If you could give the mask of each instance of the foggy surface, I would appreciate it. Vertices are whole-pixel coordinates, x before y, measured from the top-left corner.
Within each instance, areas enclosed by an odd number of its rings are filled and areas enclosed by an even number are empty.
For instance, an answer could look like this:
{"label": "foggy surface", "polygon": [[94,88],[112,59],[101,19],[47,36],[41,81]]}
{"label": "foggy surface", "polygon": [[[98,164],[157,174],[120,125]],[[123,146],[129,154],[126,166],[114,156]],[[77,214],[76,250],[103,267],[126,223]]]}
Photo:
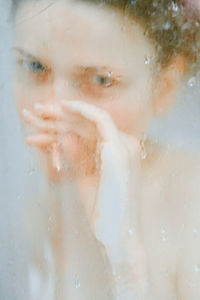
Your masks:
{"label": "foggy surface", "polygon": [[[0,120],[1,127],[0,132],[0,235],[0,300],[26,300],[27,284],[26,273],[28,254],[24,245],[24,224],[21,217],[23,207],[30,192],[36,190],[42,194],[46,182],[44,177],[38,172],[31,155],[31,152],[25,144],[22,137],[19,120],[14,104],[10,86],[12,75],[12,57],[10,49],[12,44],[11,23],[9,19],[9,1],[1,0],[0,5],[0,34],[1,38],[0,49]],[[176,106],[172,108],[163,120],[155,119],[151,127],[149,134],[153,139],[161,141],[163,144],[199,152],[200,148],[200,78],[196,78],[194,83],[188,82],[189,78],[184,82],[178,97]]]}

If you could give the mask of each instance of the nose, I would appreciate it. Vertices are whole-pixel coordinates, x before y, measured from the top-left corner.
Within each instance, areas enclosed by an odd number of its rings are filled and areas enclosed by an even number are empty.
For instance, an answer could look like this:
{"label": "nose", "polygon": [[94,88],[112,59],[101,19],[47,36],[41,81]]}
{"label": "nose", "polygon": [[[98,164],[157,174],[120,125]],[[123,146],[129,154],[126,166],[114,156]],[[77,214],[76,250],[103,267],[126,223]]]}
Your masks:
{"label": "nose", "polygon": [[64,99],[67,100],[73,100],[73,92],[72,88],[67,80],[63,78],[56,78],[53,82],[51,86],[49,96],[48,94],[48,99],[46,102],[46,103],[57,104]]}
{"label": "nose", "polygon": [[69,86],[68,81],[64,80],[66,79],[61,78],[57,78],[57,80],[56,78],[53,84],[54,98],[55,102],[56,101],[62,98],[68,97],[69,95]]}

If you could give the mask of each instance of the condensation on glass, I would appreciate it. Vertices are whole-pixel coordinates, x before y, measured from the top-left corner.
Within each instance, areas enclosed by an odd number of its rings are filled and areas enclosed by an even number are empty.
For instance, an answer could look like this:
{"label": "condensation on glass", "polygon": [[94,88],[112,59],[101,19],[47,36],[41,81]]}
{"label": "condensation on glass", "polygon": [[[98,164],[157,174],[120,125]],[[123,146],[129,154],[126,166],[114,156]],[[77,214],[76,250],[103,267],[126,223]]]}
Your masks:
{"label": "condensation on glass", "polygon": [[0,95],[1,126],[0,140],[0,299],[60,300],[113,299],[119,300],[142,299],[147,300],[175,299],[198,300],[200,293],[200,216],[199,185],[200,163],[199,155],[200,109],[199,99],[200,85],[199,57],[200,39],[200,5],[198,1],[156,0],[109,1],[105,0],[54,0],[13,0],[1,4]]}

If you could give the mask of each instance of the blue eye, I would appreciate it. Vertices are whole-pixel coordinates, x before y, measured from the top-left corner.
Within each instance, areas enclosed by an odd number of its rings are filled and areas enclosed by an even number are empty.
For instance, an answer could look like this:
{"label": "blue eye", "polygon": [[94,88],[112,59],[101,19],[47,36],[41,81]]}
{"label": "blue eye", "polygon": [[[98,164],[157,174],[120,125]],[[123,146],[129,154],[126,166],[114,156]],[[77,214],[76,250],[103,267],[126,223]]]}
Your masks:
{"label": "blue eye", "polygon": [[46,71],[46,67],[41,63],[38,61],[24,61],[23,64],[24,67],[30,71],[34,73],[44,73]]}
{"label": "blue eye", "polygon": [[95,83],[101,86],[103,86],[108,87],[112,85],[112,78],[108,76],[106,76],[98,75],[94,77],[93,80]]}

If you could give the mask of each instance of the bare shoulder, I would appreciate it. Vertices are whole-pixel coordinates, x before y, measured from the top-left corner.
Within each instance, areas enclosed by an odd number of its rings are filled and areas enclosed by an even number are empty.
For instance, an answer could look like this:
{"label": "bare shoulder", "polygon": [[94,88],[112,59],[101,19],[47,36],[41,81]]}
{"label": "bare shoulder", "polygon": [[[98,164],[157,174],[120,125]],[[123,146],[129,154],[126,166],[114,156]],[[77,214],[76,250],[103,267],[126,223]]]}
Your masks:
{"label": "bare shoulder", "polygon": [[176,240],[176,252],[177,292],[178,298],[189,300],[198,300],[200,293],[200,287],[199,283],[200,277],[200,155],[194,152],[173,150],[169,153],[164,153],[161,159],[162,163],[162,167],[161,172],[166,182],[166,199],[170,204],[170,219],[173,223],[174,231],[174,236]]}
{"label": "bare shoulder", "polygon": [[180,149],[171,148],[167,148],[159,146],[152,154],[149,164],[147,175],[150,184],[152,184],[151,179],[153,177],[154,184],[160,191],[161,199],[167,202],[170,208],[176,213],[174,217],[177,222],[184,223],[190,220],[194,220],[196,218],[200,218],[200,155],[198,152]]}
{"label": "bare shoulder", "polygon": [[[171,267],[173,278],[173,285],[176,289],[177,297],[185,300],[197,300],[200,293],[200,287],[199,283],[200,277],[200,156],[198,152],[187,151],[151,145],[148,149],[150,149],[146,159],[142,162],[143,176],[143,198],[142,202],[143,212],[143,220],[146,241],[149,236],[154,237],[154,242],[152,248],[152,253],[156,252],[156,257],[153,259],[154,264],[152,269],[155,269],[155,265],[159,263],[159,256],[162,263],[163,252],[168,265],[167,268]],[[158,242],[156,245],[156,241],[164,240],[164,243]],[[154,246],[157,245],[156,251]]]}
{"label": "bare shoulder", "polygon": [[167,190],[168,196],[172,199],[174,199],[178,204],[179,200],[181,204],[188,201],[190,202],[199,199],[198,190],[199,186],[200,174],[200,153],[193,151],[186,150],[182,149],[178,149],[170,147],[166,147],[159,145],[155,145],[150,143],[148,146],[147,155],[147,160],[143,164],[143,172],[145,181],[149,181],[160,183],[161,188]]}

